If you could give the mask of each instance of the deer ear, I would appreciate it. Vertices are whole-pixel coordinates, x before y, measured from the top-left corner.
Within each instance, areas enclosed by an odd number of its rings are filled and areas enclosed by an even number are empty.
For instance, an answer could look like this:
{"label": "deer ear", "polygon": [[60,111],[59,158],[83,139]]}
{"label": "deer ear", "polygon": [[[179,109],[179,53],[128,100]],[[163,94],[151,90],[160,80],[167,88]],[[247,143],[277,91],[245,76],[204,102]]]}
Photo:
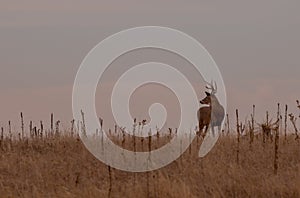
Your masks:
{"label": "deer ear", "polygon": [[207,96],[210,96],[211,94],[209,92],[205,92]]}

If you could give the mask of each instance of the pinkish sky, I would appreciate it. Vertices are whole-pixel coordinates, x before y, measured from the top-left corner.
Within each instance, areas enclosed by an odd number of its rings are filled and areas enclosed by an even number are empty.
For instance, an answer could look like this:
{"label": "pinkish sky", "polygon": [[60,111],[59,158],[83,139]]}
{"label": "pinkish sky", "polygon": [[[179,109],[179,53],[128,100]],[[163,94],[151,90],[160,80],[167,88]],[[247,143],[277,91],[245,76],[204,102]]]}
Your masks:
{"label": "pinkish sky", "polygon": [[[256,104],[258,117],[263,117],[265,110],[275,113],[277,102],[289,104],[292,111],[296,113],[295,100],[300,98],[300,82],[299,78],[300,70],[299,58],[300,46],[300,1],[259,0],[247,1],[177,1],[173,0],[157,1],[70,1],[29,1],[1,1],[0,12],[0,91],[1,95],[0,110],[0,126],[6,126],[8,120],[12,120],[18,128],[19,122],[19,112],[24,112],[26,123],[30,120],[49,120],[49,114],[53,111],[58,119],[68,122],[72,119],[72,87],[75,76],[81,62],[85,56],[95,45],[106,37],[121,30],[137,26],[152,25],[171,27],[182,31],[194,37],[206,47],[218,65],[223,77],[227,91],[228,113],[233,117],[235,109],[240,108],[242,120],[251,112],[252,104]],[[204,90],[200,86],[197,93],[201,99]]]}

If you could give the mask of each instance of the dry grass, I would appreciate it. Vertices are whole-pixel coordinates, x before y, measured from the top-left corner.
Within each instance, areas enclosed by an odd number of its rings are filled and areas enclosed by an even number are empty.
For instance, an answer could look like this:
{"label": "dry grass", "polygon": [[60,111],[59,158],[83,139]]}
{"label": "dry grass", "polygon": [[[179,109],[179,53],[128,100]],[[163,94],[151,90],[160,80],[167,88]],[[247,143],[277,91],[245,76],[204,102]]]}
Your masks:
{"label": "dry grass", "polygon": [[[260,136],[255,137],[253,142],[249,146],[249,137],[242,136],[239,145],[239,163],[236,162],[236,137],[230,136],[222,136],[212,151],[203,159],[197,157],[199,147],[202,139],[194,140],[191,150],[187,149],[183,156],[171,164],[157,171],[146,173],[129,173],[113,169],[109,172],[108,167],[93,157],[85,148],[78,137],[67,135],[55,136],[57,137],[39,138],[32,140],[15,140],[5,139],[1,142],[0,155],[0,197],[7,197],[127,197],[268,197],[300,197],[300,141],[296,140],[294,135],[288,135],[286,140],[280,135],[278,155],[278,174],[274,174],[273,166],[274,158],[274,142],[267,141],[264,145]],[[132,144],[128,140],[125,144]],[[111,193],[109,191],[111,181]]]}

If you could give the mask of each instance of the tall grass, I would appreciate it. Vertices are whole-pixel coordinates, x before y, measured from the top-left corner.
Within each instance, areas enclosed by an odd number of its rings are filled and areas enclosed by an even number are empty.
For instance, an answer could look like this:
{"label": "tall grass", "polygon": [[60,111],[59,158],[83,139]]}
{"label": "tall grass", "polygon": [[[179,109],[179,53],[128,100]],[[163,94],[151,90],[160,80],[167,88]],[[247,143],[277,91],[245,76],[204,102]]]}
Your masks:
{"label": "tall grass", "polygon": [[[59,125],[60,121],[54,121],[54,115],[51,113],[50,124],[50,129],[45,129],[42,120],[36,127],[31,120],[27,131],[24,122],[23,114],[21,112],[21,134],[18,138],[14,138],[13,134],[19,134],[11,130],[11,121],[6,132],[1,126],[0,153],[0,197],[268,197],[300,197],[300,142],[298,138],[296,118],[290,119],[290,123],[294,130],[288,134],[287,121],[287,106],[285,110],[285,124],[283,129],[279,124],[282,117],[278,104],[277,121],[272,122],[268,113],[264,122],[255,127],[255,105],[250,120],[246,120],[244,124],[240,122],[238,109],[236,112],[236,131],[229,128],[229,121],[227,115],[227,132],[221,134],[218,142],[209,154],[203,158],[199,158],[198,154],[203,138],[197,136],[189,147],[180,158],[167,166],[155,171],[144,173],[131,173],[117,170],[99,161],[90,153],[86,150],[79,137],[79,133],[85,133],[84,115],[82,111],[83,120],[75,128],[75,120],[71,121],[70,129],[62,130]],[[177,134],[175,130],[170,129],[165,133],[158,131],[145,139],[129,135],[120,127],[116,126],[114,132],[109,132],[109,138],[118,145],[126,149],[138,152],[143,151],[150,151],[164,145]],[[135,121],[134,133],[139,133],[143,124]],[[105,141],[100,128],[95,134],[101,141]],[[100,124],[102,129],[103,120],[99,119]]]}

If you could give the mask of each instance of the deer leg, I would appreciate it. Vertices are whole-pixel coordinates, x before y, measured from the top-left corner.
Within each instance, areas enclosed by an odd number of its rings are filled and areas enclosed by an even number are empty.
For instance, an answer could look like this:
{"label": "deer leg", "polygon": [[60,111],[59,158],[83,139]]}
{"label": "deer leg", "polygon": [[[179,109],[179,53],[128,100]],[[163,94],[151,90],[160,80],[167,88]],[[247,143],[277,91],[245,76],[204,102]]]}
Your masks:
{"label": "deer leg", "polygon": [[201,122],[199,120],[199,126],[198,124],[199,128],[197,134],[198,135],[200,136],[202,134],[203,126]]}
{"label": "deer leg", "polygon": [[206,136],[209,126],[210,125],[205,125],[205,130],[203,136],[203,138]]}
{"label": "deer leg", "polygon": [[212,124],[211,130],[212,128],[212,134],[214,138],[215,135],[214,126]]}

